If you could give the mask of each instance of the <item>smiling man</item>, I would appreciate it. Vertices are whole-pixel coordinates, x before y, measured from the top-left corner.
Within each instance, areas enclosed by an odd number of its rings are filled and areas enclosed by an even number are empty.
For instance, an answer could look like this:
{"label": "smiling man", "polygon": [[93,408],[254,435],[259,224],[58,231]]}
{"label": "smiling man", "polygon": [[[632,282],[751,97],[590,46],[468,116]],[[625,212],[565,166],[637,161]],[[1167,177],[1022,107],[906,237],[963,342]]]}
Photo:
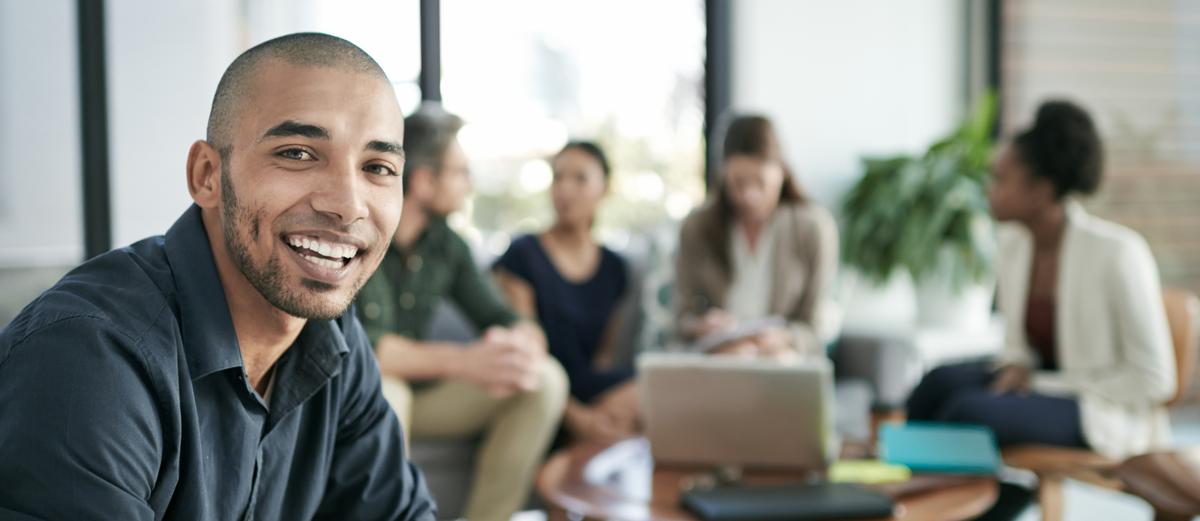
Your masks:
{"label": "smiling man", "polygon": [[295,34],[268,41],[239,56],[222,76],[212,107],[206,140],[192,145],[187,162],[187,186],[195,202],[164,236],[153,237],[87,261],[27,307],[0,336],[0,519],[232,520],[237,519],[434,519],[434,508],[418,471],[405,458],[400,424],[381,394],[379,373],[366,338],[349,304],[380,262],[395,231],[402,207],[403,118],[386,75],[368,55],[349,42],[323,34]]}

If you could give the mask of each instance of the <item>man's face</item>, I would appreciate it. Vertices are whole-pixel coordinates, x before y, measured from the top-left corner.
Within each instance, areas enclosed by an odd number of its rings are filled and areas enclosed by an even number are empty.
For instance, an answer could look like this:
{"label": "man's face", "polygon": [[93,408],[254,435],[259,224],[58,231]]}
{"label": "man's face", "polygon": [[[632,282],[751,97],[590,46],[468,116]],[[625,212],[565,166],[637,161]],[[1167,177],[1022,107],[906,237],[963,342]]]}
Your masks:
{"label": "man's face", "polygon": [[271,304],[295,317],[330,320],[343,314],[360,288],[378,266],[402,212],[403,192],[399,175],[403,168],[403,117],[389,85],[378,77],[332,68],[298,67],[276,61],[262,65],[248,98],[241,105],[232,125],[232,151],[222,160],[221,191],[221,222],[225,248],[231,260],[256,290]]}
{"label": "man's face", "polygon": [[437,172],[431,177],[432,190],[429,199],[425,205],[428,213],[444,217],[461,209],[471,190],[471,184],[468,160],[458,140],[454,139],[449,144],[441,165]]}

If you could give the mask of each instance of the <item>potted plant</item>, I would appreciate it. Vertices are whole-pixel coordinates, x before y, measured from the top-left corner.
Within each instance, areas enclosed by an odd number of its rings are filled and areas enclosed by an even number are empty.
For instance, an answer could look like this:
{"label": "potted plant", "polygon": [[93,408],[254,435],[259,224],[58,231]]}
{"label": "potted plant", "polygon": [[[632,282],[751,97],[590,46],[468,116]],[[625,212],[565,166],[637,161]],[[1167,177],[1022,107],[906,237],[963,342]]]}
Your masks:
{"label": "potted plant", "polygon": [[869,282],[884,284],[898,271],[907,271],[916,287],[918,321],[924,325],[971,327],[987,321],[993,288],[994,229],[987,205],[986,185],[993,142],[991,135],[995,109],[994,96],[987,94],[976,106],[965,122],[950,135],[934,144],[920,157],[902,155],[883,158],[864,158],[865,173],[843,199],[843,260]]}

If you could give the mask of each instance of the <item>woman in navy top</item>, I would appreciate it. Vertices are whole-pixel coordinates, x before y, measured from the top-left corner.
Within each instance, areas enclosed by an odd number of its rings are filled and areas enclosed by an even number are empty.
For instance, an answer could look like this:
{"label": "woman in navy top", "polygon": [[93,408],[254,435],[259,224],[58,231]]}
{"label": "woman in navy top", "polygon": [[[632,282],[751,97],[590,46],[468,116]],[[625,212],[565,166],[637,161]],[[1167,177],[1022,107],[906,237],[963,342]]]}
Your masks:
{"label": "woman in navy top", "polygon": [[555,224],[542,234],[519,237],[495,264],[494,270],[499,285],[517,311],[527,316],[537,316],[546,334],[550,353],[558,359],[569,375],[571,395],[564,418],[568,431],[577,438],[611,442],[632,434],[637,430],[637,410],[632,368],[612,368],[611,358],[618,328],[616,311],[627,287],[626,267],[622,258],[596,242],[591,233],[597,209],[608,190],[609,165],[603,153],[594,143],[571,142],[553,158],[553,181],[550,189],[556,216]]}

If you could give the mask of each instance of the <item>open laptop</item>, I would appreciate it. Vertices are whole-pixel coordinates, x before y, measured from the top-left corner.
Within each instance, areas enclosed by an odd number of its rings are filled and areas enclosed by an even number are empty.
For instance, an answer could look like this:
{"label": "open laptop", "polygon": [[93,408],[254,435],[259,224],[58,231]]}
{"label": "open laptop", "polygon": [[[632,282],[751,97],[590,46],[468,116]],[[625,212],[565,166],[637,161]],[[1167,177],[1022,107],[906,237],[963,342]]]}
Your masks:
{"label": "open laptop", "polygon": [[834,431],[832,367],[828,359],[821,357],[785,362],[736,357],[672,353],[647,353],[638,358],[638,381],[644,424],[656,463],[725,466],[824,469],[835,459],[841,446]]}

